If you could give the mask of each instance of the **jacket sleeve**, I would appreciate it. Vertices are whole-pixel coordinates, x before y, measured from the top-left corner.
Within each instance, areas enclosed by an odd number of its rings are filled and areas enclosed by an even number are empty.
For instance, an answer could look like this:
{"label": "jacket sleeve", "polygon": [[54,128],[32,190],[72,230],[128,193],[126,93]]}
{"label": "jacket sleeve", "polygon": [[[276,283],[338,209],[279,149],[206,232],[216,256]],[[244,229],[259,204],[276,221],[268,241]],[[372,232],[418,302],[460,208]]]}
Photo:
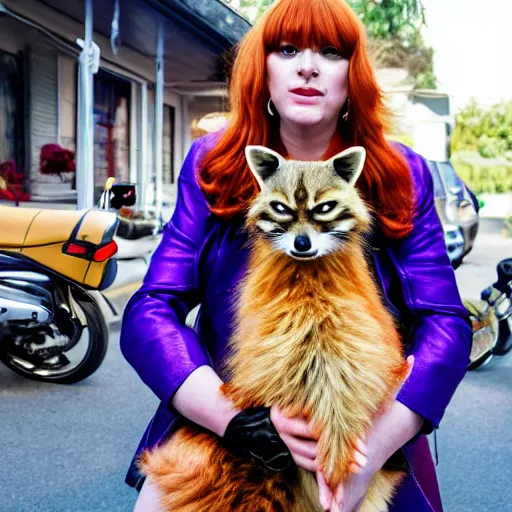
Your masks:
{"label": "jacket sleeve", "polygon": [[435,208],[432,176],[424,159],[411,151],[408,157],[415,184],[417,198],[412,232],[396,244],[392,253],[396,267],[401,276],[404,298],[413,316],[413,327],[410,339],[405,341],[411,346],[410,353],[415,356],[414,366],[410,376],[396,398],[426,420],[422,432],[427,433],[437,427],[452,396],[465,374],[469,359],[472,336],[468,313],[461,301],[452,267],[447,254],[442,226]]}
{"label": "jacket sleeve", "polygon": [[185,379],[198,367],[209,364],[208,355],[194,331],[185,325],[186,315],[200,300],[195,270],[197,254],[206,235],[207,218],[210,214],[206,201],[197,181],[196,174],[204,140],[200,139],[193,144],[183,165],[178,181],[178,191],[176,208],[172,217],[165,227],[162,239],[153,256],[142,286],[130,299],[124,313],[120,340],[121,350],[125,358],[134,368],[142,379],[164,404],[168,403]]}

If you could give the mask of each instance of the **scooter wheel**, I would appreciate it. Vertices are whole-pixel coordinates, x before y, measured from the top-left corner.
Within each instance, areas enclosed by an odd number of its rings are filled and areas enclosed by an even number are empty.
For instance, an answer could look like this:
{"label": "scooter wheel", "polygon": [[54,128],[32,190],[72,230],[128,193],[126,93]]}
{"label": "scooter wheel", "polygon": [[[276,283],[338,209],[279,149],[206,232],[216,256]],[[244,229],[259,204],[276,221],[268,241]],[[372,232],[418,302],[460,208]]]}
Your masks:
{"label": "scooter wheel", "polygon": [[[83,380],[92,374],[98,369],[105,357],[108,346],[108,329],[98,306],[89,296],[77,296],[74,291],[73,301],[74,307],[77,311],[76,332],[72,335],[78,337],[71,345],[69,350],[54,355],[50,352],[53,357],[48,357],[44,360],[28,357],[21,350],[13,350],[14,344],[6,336],[0,344],[0,360],[11,370],[27,378],[40,381],[63,384],[72,384]],[[69,329],[69,324],[65,327]]]}

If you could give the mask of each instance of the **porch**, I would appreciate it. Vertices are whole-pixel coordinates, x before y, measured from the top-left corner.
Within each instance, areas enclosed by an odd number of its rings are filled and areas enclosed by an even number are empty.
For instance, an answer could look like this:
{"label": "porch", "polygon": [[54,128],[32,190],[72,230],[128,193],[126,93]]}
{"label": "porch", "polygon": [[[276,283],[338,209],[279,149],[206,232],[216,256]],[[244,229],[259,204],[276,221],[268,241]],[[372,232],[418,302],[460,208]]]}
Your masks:
{"label": "porch", "polygon": [[197,123],[205,114],[227,110],[221,56],[244,35],[251,25],[223,3],[216,0],[118,0],[66,2],[62,0],[0,0],[0,180],[3,175],[3,201],[19,201],[21,205],[63,208],[89,207],[94,204],[107,176],[138,183],[139,208],[169,218],[175,201],[177,175],[193,138],[198,134]]}

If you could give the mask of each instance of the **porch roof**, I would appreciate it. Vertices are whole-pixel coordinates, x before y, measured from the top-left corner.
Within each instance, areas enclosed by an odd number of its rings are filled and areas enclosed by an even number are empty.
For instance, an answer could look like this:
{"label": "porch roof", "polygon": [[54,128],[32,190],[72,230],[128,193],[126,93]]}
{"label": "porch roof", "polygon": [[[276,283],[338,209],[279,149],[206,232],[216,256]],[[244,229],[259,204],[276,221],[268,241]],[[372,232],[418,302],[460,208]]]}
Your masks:
{"label": "porch roof", "polygon": [[[157,50],[157,39],[159,23],[163,23],[165,63],[165,81],[171,85],[176,85],[182,93],[213,89],[219,86],[221,77],[219,59],[221,54],[239,41],[251,26],[249,22],[219,0],[120,0],[120,16],[119,20],[121,47],[119,55],[126,47],[149,59],[147,70],[154,66]],[[15,0],[1,0],[8,9],[29,18],[33,18],[34,14],[44,8],[63,20],[67,19],[75,25],[83,28],[85,15],[85,0],[30,0],[26,2],[27,9],[21,9],[22,5]],[[94,33],[103,37],[104,41],[110,38],[112,21],[116,0],[102,0],[102,2],[94,2]],[[120,64],[103,42],[100,46],[104,58],[114,63]],[[75,38],[84,37],[84,31],[72,31],[67,26],[64,38],[68,40],[71,31]],[[39,4],[37,10],[29,9],[29,4]],[[55,26],[49,29],[55,33]],[[130,71],[137,73],[137,68]]]}

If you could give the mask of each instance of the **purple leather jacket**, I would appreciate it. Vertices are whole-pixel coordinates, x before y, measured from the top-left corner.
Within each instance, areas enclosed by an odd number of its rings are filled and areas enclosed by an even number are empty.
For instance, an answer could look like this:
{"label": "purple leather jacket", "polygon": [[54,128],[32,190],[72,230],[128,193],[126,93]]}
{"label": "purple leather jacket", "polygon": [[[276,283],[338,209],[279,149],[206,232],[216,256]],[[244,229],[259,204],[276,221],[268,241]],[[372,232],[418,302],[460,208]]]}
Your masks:
{"label": "purple leather jacket", "polygon": [[[165,228],[163,238],[153,257],[142,287],[130,300],[125,310],[121,336],[121,351],[142,379],[162,401],[143,437],[134,459],[141,450],[159,443],[173,432],[180,415],[170,405],[171,398],[190,373],[202,365],[210,365],[219,372],[231,330],[233,291],[244,271],[247,259],[246,235],[240,224],[223,222],[212,216],[197,180],[198,162],[216,141],[216,135],[208,135],[194,142],[179,176],[177,205],[172,218]],[[469,357],[471,330],[466,311],[461,302],[454,276],[446,251],[442,228],[434,206],[432,177],[424,160],[410,149],[400,145],[398,149],[405,154],[414,179],[417,198],[413,230],[405,239],[398,241],[383,239],[373,241],[372,266],[387,305],[403,326],[407,351],[416,357],[412,374],[398,395],[398,400],[425,418],[424,434],[437,427],[452,396],[465,373]],[[402,448],[411,469],[395,500],[393,512],[442,510],[434,467],[425,435],[421,434]],[[184,325],[186,315],[196,304],[202,304],[194,330]],[[127,476],[127,483],[136,487],[138,480],[137,468],[133,462]]]}

